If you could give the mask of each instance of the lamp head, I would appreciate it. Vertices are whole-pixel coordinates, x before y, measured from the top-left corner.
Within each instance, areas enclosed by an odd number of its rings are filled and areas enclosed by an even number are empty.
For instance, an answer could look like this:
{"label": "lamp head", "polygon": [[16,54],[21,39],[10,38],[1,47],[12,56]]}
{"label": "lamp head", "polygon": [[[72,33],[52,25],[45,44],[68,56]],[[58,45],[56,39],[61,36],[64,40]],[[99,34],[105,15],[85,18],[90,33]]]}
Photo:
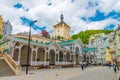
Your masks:
{"label": "lamp head", "polygon": [[34,20],[33,23],[37,22],[37,20]]}

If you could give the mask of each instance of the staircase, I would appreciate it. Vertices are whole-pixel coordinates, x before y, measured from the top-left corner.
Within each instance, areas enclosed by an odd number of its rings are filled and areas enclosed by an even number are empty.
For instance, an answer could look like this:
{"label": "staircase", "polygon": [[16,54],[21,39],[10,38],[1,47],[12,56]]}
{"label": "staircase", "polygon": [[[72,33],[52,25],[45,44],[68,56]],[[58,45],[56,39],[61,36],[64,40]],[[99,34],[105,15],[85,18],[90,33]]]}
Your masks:
{"label": "staircase", "polygon": [[12,76],[16,74],[13,72],[13,71],[4,59],[0,59],[0,77],[8,76]]}
{"label": "staircase", "polygon": [[8,76],[19,75],[21,70],[21,69],[20,65],[16,64],[16,62],[7,54],[2,54],[4,55],[0,55],[0,77]]}

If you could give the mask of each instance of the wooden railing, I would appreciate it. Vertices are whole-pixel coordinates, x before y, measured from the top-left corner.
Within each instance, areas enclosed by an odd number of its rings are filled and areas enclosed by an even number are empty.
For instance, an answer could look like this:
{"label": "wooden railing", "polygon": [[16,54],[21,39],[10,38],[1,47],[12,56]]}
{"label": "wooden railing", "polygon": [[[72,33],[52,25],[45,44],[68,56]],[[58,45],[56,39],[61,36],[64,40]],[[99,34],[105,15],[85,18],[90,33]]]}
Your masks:
{"label": "wooden railing", "polygon": [[3,56],[0,52],[0,59],[3,59]]}
{"label": "wooden railing", "polygon": [[21,70],[20,64],[19,66],[6,52],[4,55],[3,55],[5,60],[14,72],[16,75],[19,75]]}

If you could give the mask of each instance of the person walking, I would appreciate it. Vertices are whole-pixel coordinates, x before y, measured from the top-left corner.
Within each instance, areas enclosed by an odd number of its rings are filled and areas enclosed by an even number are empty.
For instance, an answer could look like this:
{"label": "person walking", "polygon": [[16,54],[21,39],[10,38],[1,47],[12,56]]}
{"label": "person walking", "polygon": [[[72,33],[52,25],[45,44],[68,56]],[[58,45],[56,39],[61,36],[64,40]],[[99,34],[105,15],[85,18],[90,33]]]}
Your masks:
{"label": "person walking", "polygon": [[84,61],[80,63],[82,71],[83,70],[84,70]]}
{"label": "person walking", "polygon": [[117,70],[119,70],[119,66],[117,62],[116,67],[117,65]]}
{"label": "person walking", "polygon": [[111,68],[111,62],[108,63],[109,69]]}
{"label": "person walking", "polygon": [[115,74],[117,71],[117,66],[114,62],[113,67]]}

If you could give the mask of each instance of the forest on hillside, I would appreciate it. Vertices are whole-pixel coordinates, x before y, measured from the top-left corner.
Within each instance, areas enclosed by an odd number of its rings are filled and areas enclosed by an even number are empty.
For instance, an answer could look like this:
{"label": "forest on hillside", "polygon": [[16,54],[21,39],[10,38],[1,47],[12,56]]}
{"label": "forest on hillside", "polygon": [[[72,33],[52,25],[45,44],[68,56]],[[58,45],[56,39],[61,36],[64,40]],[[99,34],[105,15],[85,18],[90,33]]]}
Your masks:
{"label": "forest on hillside", "polygon": [[2,35],[0,35],[0,40],[2,37]]}
{"label": "forest on hillside", "polygon": [[73,37],[70,38],[74,39],[78,39],[79,38],[84,44],[88,44],[89,40],[89,37],[94,34],[105,33],[103,34],[108,34],[114,31],[112,30],[85,30],[87,31],[82,31],[79,33],[71,36]]}

